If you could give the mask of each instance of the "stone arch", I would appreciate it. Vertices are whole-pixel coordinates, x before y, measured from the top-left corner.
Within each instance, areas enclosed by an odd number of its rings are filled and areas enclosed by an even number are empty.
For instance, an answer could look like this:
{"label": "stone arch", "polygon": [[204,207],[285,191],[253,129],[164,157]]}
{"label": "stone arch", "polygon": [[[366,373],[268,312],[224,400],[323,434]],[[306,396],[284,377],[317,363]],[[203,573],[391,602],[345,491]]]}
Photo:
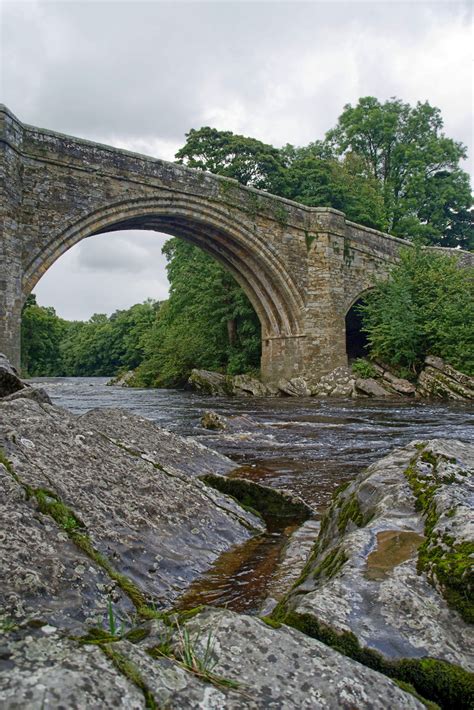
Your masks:
{"label": "stone arch", "polygon": [[357,358],[365,357],[367,354],[368,343],[366,334],[362,330],[362,319],[361,315],[358,311],[358,307],[364,300],[368,293],[372,291],[373,287],[362,290],[357,296],[353,298],[345,314],[345,333],[346,353],[349,362]]}
{"label": "stone arch", "polygon": [[184,239],[201,248],[222,264],[232,274],[248,296],[261,322],[263,338],[298,335],[303,331],[301,316],[303,309],[302,296],[290,278],[284,264],[275,252],[251,229],[244,219],[230,215],[221,206],[209,203],[205,204],[191,196],[172,196],[166,195],[160,198],[131,199],[111,204],[91,212],[77,220],[52,238],[25,266],[23,280],[23,294],[26,298],[40,278],[55,261],[71,247],[88,237],[114,231],[129,229],[141,229],[161,232]]}

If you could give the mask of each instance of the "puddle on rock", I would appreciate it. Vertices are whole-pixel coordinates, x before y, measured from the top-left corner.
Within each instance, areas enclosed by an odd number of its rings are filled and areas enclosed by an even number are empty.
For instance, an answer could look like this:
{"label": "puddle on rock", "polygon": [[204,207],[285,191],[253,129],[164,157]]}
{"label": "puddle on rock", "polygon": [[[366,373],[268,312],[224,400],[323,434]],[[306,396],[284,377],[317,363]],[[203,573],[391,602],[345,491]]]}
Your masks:
{"label": "puddle on rock", "polygon": [[178,601],[175,608],[183,610],[190,609],[202,604],[227,608],[236,612],[257,614],[267,596],[267,588],[280,561],[283,549],[293,532],[300,526],[301,522],[293,523],[286,521],[284,528],[279,520],[267,521],[268,531],[257,536],[221,555],[210,570],[192,585]]}
{"label": "puddle on rock", "polygon": [[365,574],[367,579],[379,581],[385,579],[394,568],[404,562],[413,557],[419,547],[425,539],[423,535],[412,531],[389,530],[377,533],[377,548],[368,555],[367,560],[367,567]]}

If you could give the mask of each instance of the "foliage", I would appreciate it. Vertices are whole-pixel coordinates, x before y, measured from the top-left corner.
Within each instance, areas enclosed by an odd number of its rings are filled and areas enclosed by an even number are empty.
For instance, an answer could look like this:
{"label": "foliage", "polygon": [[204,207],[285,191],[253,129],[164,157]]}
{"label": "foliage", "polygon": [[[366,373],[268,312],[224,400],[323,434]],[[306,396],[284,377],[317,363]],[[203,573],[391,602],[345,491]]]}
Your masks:
{"label": "foliage", "polygon": [[60,344],[67,328],[67,323],[58,317],[53,308],[39,306],[34,295],[30,295],[27,299],[22,314],[21,343],[21,366],[25,375],[36,376],[53,376],[63,374],[60,349]]}
{"label": "foliage", "polygon": [[363,315],[363,327],[367,335],[371,356],[394,366],[409,368],[414,372],[419,370],[427,354],[440,356],[456,368],[470,375],[474,375],[474,270],[470,268],[459,268],[456,256],[450,257],[416,247],[401,251],[401,263],[393,268],[388,280],[378,282],[360,307]]}
{"label": "foliage", "polygon": [[163,248],[168,260],[168,276],[170,284],[170,298],[162,307],[152,327],[142,340],[146,355],[137,373],[137,382],[149,386],[170,386],[183,384],[194,367],[228,372],[232,373],[258,368],[260,355],[260,323],[248,299],[230,274],[201,250],[178,239],[170,239]]}
{"label": "foliage", "polygon": [[357,358],[352,364],[352,372],[356,375],[364,379],[371,378],[375,377],[377,373],[373,365],[369,361],[364,358]]}
{"label": "foliage", "polygon": [[143,360],[142,336],[151,327],[156,315],[158,304],[148,301],[142,304],[137,304],[126,310],[117,311],[108,318],[105,314],[94,314],[88,322],[68,322],[58,317],[52,308],[45,308],[37,305],[35,297],[29,295],[24,308],[22,318],[22,367],[24,372],[32,376],[89,376],[112,375],[123,369],[133,369]]}
{"label": "foliage", "polygon": [[256,139],[235,134],[229,131],[221,131],[208,127],[203,127],[197,130],[192,129],[186,135],[186,143],[176,154],[177,161],[190,167],[199,169],[233,178],[242,184],[279,194],[279,185],[282,178],[284,167],[279,150]]}
{"label": "foliage", "polygon": [[459,161],[466,157],[466,148],[460,143],[446,137],[442,131],[443,121],[439,109],[419,102],[413,107],[394,98],[382,103],[373,97],[362,97],[356,106],[346,105],[336,127],[328,132],[326,142],[337,155],[357,155],[362,162],[364,176],[376,181],[382,191],[387,229],[394,235],[410,238],[420,237],[429,243],[470,248],[474,246],[471,212],[472,200],[468,174],[459,167]]}

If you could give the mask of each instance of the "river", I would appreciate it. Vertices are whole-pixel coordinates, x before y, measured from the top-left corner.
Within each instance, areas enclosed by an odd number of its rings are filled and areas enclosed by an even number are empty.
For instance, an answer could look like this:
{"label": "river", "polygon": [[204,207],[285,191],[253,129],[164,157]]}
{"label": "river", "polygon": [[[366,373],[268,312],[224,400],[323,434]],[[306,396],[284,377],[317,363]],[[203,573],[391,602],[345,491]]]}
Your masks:
{"label": "river", "polygon": [[[323,399],[210,397],[184,391],[132,389],[105,386],[109,378],[35,378],[34,382],[45,388],[55,404],[80,414],[97,407],[120,407],[128,409],[180,434],[193,437],[239,463],[238,475],[269,485],[285,489],[300,496],[320,514],[328,504],[334,489],[391,450],[413,440],[443,437],[474,441],[474,412],[471,404],[400,400]],[[212,570],[186,593],[182,607],[189,608],[199,603],[226,605],[235,611],[258,612],[262,607],[282,550],[295,528],[270,526],[267,534],[223,555]],[[209,408],[225,416],[245,415],[253,421],[248,430],[235,433],[207,431],[200,426],[200,417]],[[282,579],[282,594],[287,580]]]}
{"label": "river", "polygon": [[[264,398],[209,397],[190,392],[158,389],[131,389],[105,386],[108,378],[38,378],[32,380],[46,389],[54,403],[78,414],[97,407],[123,407],[152,420],[164,427],[183,435],[192,436],[241,464],[246,475],[262,482],[292,491],[318,509],[327,504],[332,490],[395,447],[401,446],[413,440],[442,437],[474,441],[474,411],[471,403],[450,403],[402,400],[375,401],[370,399]],[[200,427],[200,418],[203,412],[210,409],[224,415],[245,414],[256,423],[248,432],[232,433],[207,431]]]}

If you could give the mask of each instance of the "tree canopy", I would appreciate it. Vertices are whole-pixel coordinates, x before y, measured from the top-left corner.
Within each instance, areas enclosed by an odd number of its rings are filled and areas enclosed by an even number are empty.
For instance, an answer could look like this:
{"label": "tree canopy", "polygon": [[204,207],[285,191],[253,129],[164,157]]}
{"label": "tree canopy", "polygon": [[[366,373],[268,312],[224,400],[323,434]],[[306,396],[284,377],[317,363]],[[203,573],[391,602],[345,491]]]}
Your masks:
{"label": "tree canopy", "polygon": [[363,319],[363,328],[367,335],[371,357],[414,373],[419,371],[427,354],[437,355],[467,374],[474,375],[474,268],[459,267],[457,258],[443,255],[417,247],[401,251],[401,263],[393,268],[389,278],[376,284],[374,290],[368,294],[361,308]]}
{"label": "tree canopy", "polygon": [[386,228],[391,234],[409,239],[422,238],[428,243],[469,248],[474,247],[472,219],[469,211],[472,205],[469,176],[460,166],[460,162],[467,154],[465,146],[442,133],[443,122],[439,108],[419,102],[413,107],[395,98],[382,103],[374,97],[362,97],[356,106],[346,105],[335,128],[326,133],[326,141],[335,155],[344,156],[354,153],[362,162],[362,174],[376,181],[380,187],[384,205]]}

